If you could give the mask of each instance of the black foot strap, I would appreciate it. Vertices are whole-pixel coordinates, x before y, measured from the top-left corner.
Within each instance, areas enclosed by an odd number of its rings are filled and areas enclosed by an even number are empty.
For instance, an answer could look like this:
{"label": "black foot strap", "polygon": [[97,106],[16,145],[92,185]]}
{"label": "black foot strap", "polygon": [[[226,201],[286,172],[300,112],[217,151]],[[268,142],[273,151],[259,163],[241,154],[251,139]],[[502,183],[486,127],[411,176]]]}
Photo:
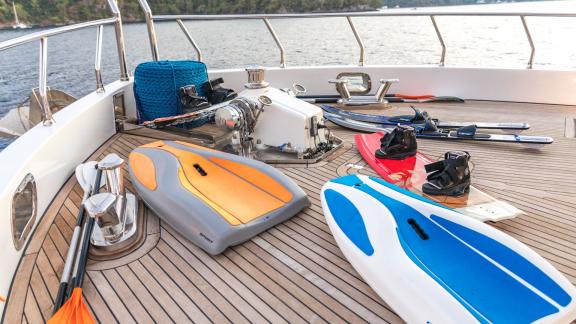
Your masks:
{"label": "black foot strap", "polygon": [[460,152],[447,152],[445,155],[445,160],[435,162],[425,165],[425,169],[427,173],[431,173],[427,176],[427,180],[432,183],[436,183],[440,186],[444,186],[459,180],[459,175],[457,171],[458,168],[467,166],[470,155],[465,151]]}

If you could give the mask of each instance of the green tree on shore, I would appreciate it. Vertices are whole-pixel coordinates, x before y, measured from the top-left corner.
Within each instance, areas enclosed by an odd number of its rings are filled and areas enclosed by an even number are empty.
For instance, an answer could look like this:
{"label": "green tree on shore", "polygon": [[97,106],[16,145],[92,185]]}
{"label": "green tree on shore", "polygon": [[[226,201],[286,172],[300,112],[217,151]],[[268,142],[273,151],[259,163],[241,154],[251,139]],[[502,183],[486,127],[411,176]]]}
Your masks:
{"label": "green tree on shore", "polygon": [[[201,14],[248,13],[306,12],[322,11],[367,10],[378,8],[381,4],[381,0],[241,0],[237,1],[233,0],[151,0],[150,4],[155,13],[170,14],[180,13]],[[27,23],[37,25],[46,25],[70,23],[103,18],[110,15],[107,5],[106,0],[15,0],[18,13],[21,20]],[[142,12],[136,0],[120,0],[119,2],[125,21],[136,21],[142,19]],[[11,25],[14,19],[11,6],[11,0],[0,0],[0,24]]]}

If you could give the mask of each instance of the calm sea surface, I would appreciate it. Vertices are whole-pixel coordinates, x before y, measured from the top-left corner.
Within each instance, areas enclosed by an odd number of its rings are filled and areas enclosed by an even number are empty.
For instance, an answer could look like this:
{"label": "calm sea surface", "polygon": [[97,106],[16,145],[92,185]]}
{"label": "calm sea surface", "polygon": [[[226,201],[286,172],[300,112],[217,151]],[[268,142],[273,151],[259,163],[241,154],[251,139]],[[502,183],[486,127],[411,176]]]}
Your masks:
{"label": "calm sea surface", "polygon": [[[446,64],[452,66],[471,65],[524,68],[531,52],[519,17],[438,17],[437,21],[447,44]],[[429,17],[377,17],[371,18],[353,18],[365,43],[367,64],[435,64],[439,61],[441,50]],[[276,66],[280,55],[262,21],[186,22],[187,26],[201,48],[208,67],[213,69],[245,66],[249,64]],[[311,65],[355,64],[358,59],[358,48],[346,20],[342,18],[324,18],[320,19],[297,19],[273,20],[272,23],[287,51],[287,63],[292,66]],[[48,38],[49,68],[48,85],[81,97],[95,88],[93,69],[96,29],[90,29]],[[536,47],[535,69],[576,69],[576,18],[527,18]],[[34,43],[0,52],[0,117],[19,104],[38,83],[38,44]],[[576,1],[547,1],[541,2],[431,8],[425,10],[482,11],[576,12]],[[195,53],[175,22],[156,23],[161,59],[195,58]],[[151,59],[145,24],[126,24],[125,31],[128,65],[131,72],[138,63]],[[114,30],[107,26],[104,37],[103,72],[106,84],[118,78],[117,55],[115,49]],[[0,31],[0,41],[16,37],[36,30],[15,31]]]}

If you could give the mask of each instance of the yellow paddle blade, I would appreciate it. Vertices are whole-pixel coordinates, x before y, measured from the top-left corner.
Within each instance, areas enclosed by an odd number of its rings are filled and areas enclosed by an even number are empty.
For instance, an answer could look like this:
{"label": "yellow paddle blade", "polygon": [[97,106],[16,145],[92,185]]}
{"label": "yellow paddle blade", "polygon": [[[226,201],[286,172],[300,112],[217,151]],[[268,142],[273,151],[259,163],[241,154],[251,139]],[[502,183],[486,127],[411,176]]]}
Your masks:
{"label": "yellow paddle blade", "polygon": [[74,288],[73,292],[71,296],[68,300],[47,322],[47,324],[94,324],[95,322],[91,315],[90,311],[86,305],[83,300],[82,292],[82,288]]}

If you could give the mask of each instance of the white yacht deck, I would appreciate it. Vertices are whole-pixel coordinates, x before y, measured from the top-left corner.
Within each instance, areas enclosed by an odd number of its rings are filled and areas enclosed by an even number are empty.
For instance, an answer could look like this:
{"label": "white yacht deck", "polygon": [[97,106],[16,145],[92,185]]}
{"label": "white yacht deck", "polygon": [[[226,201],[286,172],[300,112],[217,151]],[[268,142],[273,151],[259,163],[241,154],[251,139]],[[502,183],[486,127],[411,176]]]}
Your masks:
{"label": "white yacht deck", "polygon": [[[373,174],[353,145],[353,132],[331,125],[333,132],[347,143],[328,160],[311,165],[283,165],[278,167],[300,185],[309,195],[312,205],[292,219],[214,257],[207,254],[177,233],[153,213],[142,208],[145,219],[144,236],[136,249],[126,254],[90,258],[83,294],[95,318],[100,323],[195,322],[271,322],[275,323],[328,322],[402,322],[399,318],[359,276],[343,256],[325,223],[319,199],[320,188],[327,181],[335,177],[354,172]],[[576,107],[514,103],[470,101],[464,104],[419,104],[419,108],[428,110],[432,116],[449,120],[472,121],[526,121],[533,127],[525,133],[552,136],[556,141],[539,151],[527,149],[520,145],[458,141],[419,140],[419,149],[432,157],[438,157],[448,150],[465,150],[471,152],[473,164],[473,184],[480,189],[526,212],[517,218],[490,224],[525,243],[548,260],[572,282],[576,283],[576,157],[576,138],[566,138],[564,134],[573,134],[572,121],[576,116]],[[82,192],[73,176],[63,187],[41,220],[23,257],[14,280],[5,315],[5,323],[40,323],[50,317]],[[134,147],[156,140],[151,138],[118,133],[108,140],[91,158],[97,159],[112,151],[125,158]],[[388,110],[367,109],[372,113],[400,114],[408,112],[405,105]]]}

